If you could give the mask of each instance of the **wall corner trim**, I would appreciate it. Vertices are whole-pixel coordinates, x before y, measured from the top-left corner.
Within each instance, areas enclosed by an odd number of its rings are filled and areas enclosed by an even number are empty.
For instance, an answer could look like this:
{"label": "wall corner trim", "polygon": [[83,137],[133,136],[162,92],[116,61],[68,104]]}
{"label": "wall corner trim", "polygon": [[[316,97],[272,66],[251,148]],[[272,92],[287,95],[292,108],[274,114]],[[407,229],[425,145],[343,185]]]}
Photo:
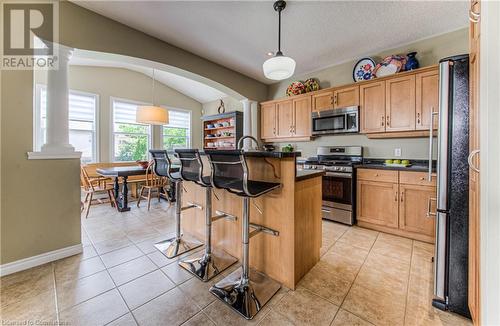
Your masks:
{"label": "wall corner trim", "polygon": [[38,255],[26,258],[12,262],[0,265],[0,277],[41,265],[64,258],[74,255],[79,254],[83,252],[83,247],[81,243],[79,244],[63,248],[48,252]]}
{"label": "wall corner trim", "polygon": [[30,160],[44,160],[63,159],[80,159],[82,154],[82,152],[60,153],[46,153],[42,151],[40,152],[29,152],[27,153],[29,161]]}

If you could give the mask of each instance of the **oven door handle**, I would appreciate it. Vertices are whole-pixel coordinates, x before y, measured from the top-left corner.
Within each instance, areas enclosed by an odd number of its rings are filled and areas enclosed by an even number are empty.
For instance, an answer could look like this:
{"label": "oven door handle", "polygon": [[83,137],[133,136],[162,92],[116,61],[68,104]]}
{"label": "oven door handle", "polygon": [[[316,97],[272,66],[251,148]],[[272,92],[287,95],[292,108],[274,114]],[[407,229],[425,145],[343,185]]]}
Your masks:
{"label": "oven door handle", "polygon": [[330,213],[333,211],[323,208],[322,207],[321,211],[326,213]]}
{"label": "oven door handle", "polygon": [[352,179],[352,175],[351,173],[333,172],[326,172],[325,176],[330,177],[334,177],[345,178]]}

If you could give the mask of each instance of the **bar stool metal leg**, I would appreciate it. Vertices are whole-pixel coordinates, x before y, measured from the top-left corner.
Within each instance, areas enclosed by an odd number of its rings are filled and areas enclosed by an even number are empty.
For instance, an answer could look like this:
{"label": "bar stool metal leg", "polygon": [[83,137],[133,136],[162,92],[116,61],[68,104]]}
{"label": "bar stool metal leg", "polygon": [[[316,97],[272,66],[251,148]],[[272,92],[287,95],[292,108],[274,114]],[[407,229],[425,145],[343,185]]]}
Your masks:
{"label": "bar stool metal leg", "polygon": [[[251,236],[249,231],[250,227],[249,219],[250,197],[244,197],[242,228],[242,268],[235,271],[211,287],[209,291],[244,317],[249,320],[253,318],[281,287],[279,283],[264,274],[253,269],[249,268],[249,239]],[[277,235],[278,232],[267,229],[268,233]],[[263,231],[267,228],[262,227],[256,234],[261,231]]]}
{"label": "bar stool metal leg", "polygon": [[183,254],[184,253],[197,248],[203,245],[203,243],[196,239],[191,237],[185,236],[181,234],[181,221],[182,201],[182,181],[176,181],[175,184],[176,200],[175,207],[176,211],[175,213],[176,233],[175,237],[156,243],[155,247],[160,251],[168,258],[173,258]]}
{"label": "bar stool metal leg", "polygon": [[[179,265],[200,279],[205,282],[219,274],[232,265],[237,262],[237,259],[221,250],[212,250],[211,242],[212,234],[212,221],[215,217],[212,217],[212,187],[206,187],[206,195],[205,218],[206,223],[205,234],[205,253],[200,257],[179,262]],[[224,214],[227,216],[232,217],[226,214]]]}

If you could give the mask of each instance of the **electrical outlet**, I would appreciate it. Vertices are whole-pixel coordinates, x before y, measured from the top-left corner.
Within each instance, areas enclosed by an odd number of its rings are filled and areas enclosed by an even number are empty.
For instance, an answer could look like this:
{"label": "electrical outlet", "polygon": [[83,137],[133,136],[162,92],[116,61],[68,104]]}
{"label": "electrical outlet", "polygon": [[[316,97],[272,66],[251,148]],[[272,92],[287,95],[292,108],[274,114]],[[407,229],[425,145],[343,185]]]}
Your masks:
{"label": "electrical outlet", "polygon": [[401,157],[401,148],[395,148],[394,151],[394,156],[397,157]]}

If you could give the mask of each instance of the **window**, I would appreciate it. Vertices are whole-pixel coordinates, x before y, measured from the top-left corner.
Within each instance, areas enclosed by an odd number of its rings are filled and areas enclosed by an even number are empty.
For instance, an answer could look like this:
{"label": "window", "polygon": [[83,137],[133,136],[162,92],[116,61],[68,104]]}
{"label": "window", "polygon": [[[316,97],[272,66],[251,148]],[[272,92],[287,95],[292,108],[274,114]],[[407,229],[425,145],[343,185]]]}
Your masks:
{"label": "window", "polygon": [[167,150],[171,150],[177,148],[187,148],[191,147],[191,112],[182,110],[173,109],[169,109],[169,124],[163,126],[163,148]]}
{"label": "window", "polygon": [[[70,90],[69,93],[69,143],[73,145],[76,151],[82,151],[81,161],[86,163],[97,161],[97,131],[96,123],[98,96],[93,94]],[[46,141],[46,121],[47,93],[45,85],[37,85],[36,90],[35,138],[36,150],[40,151],[42,146]]]}
{"label": "window", "polygon": [[117,99],[112,99],[113,125],[113,157],[114,161],[126,161],[147,160],[149,147],[151,142],[151,129],[149,125],[136,123],[136,113],[137,107],[144,104],[127,100]]}

